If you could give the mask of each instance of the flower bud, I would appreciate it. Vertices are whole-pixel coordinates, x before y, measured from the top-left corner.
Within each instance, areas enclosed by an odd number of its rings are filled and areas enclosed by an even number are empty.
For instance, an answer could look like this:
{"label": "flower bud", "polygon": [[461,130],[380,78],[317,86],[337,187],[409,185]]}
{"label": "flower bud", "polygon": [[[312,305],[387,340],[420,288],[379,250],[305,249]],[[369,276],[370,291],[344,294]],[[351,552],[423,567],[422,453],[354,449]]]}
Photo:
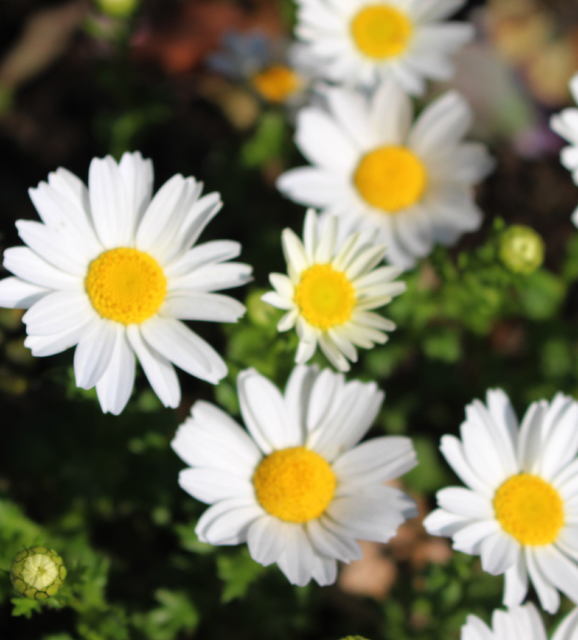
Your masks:
{"label": "flower bud", "polygon": [[97,6],[102,12],[113,17],[121,18],[130,16],[135,10],[138,4],[138,0],[97,0]]}
{"label": "flower bud", "polygon": [[499,242],[499,255],[502,262],[511,272],[527,275],[532,273],[542,265],[544,258],[545,249],[543,240],[539,234],[532,228],[522,225],[512,225],[502,233]]}
{"label": "flower bud", "polygon": [[14,589],[23,596],[36,599],[46,599],[56,594],[62,585],[67,575],[67,570],[61,557],[56,551],[42,546],[36,546],[20,551],[16,556],[11,567],[11,579]]}

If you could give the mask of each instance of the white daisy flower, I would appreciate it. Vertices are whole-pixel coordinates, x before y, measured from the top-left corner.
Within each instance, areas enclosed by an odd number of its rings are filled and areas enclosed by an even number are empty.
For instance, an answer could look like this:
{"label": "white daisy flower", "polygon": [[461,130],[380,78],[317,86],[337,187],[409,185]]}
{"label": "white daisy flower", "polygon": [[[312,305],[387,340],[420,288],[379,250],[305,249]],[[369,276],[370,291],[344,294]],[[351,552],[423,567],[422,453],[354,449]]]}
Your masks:
{"label": "white daisy flower", "polygon": [[428,255],[436,243],[451,245],[465,232],[478,229],[483,216],[474,202],[472,186],[488,174],[493,164],[484,146],[476,143],[463,143],[462,138],[470,126],[473,117],[465,100],[454,92],[447,93],[428,107],[412,126],[413,112],[411,101],[402,90],[391,83],[384,83],[372,97],[366,98],[352,91],[336,88],[325,90],[328,107],[312,106],[299,111],[295,143],[313,166],[290,170],[279,178],[278,187],[286,196],[299,203],[320,208],[343,219],[349,228],[366,227],[386,244],[390,261],[405,268],[413,265],[417,259]]}
{"label": "white daisy flower", "polygon": [[527,594],[529,581],[534,587],[543,608],[552,613],[559,609],[559,590],[578,603],[578,403],[559,393],[551,402],[541,401],[530,405],[520,427],[507,395],[501,390],[488,391],[486,405],[477,400],[466,408],[466,419],[461,428],[461,440],[448,434],[441,439],[441,450],[450,465],[468,488],[450,487],[437,492],[439,508],[427,517],[424,524],[429,533],[452,537],[454,549],[481,557],[483,569],[494,575],[505,574],[504,604],[511,607],[521,604]]}
{"label": "white daisy flower", "polygon": [[164,406],[176,407],[180,400],[180,387],[172,363],[190,374],[214,384],[225,376],[228,368],[212,347],[179,320],[234,322],[244,313],[244,306],[232,298],[212,292],[241,285],[250,280],[250,266],[227,261],[239,255],[240,244],[230,241],[213,241],[193,247],[200,234],[222,205],[217,192],[200,197],[203,184],[176,174],[151,198],[153,171],[151,160],[144,160],[140,153],[125,153],[118,164],[110,157],[91,161],[88,188],[74,175],[61,167],[29,193],[43,223],[21,220],[16,223],[20,237],[29,246],[10,248],[4,253],[4,266],[15,275],[0,281],[0,306],[29,309],[23,318],[28,333],[25,343],[35,356],[49,356],[75,346],[74,367],[77,386],[88,389],[95,386],[103,412],[121,413],[133,389],[136,358]]}
{"label": "white daisy flower", "polygon": [[[564,148],[561,153],[561,162],[572,173],[574,181],[578,186],[578,109],[574,108],[568,108],[551,118],[551,126],[554,131],[571,144]],[[571,92],[576,102],[578,102],[578,72],[572,79],[570,83]],[[578,227],[578,207],[572,217],[573,223]]]}
{"label": "white daisy flower", "polygon": [[386,79],[394,79],[407,93],[423,94],[426,79],[449,80],[454,72],[451,56],[472,38],[474,31],[469,24],[457,22],[442,22],[464,5],[465,0],[298,0],[298,20],[295,34],[309,47],[312,58],[317,60],[319,75],[343,85],[371,87]]}
{"label": "white daisy flower", "polygon": [[393,281],[402,272],[398,267],[386,266],[376,268],[383,258],[385,246],[367,243],[358,233],[348,236],[342,244],[337,243],[337,218],[329,217],[321,224],[313,210],[306,213],[302,242],[290,228],[283,231],[282,240],[288,275],[270,273],[270,281],[275,290],[264,294],[263,300],[274,306],[287,311],[278,324],[278,331],[286,331],[296,327],[300,341],[296,356],[296,363],[307,363],[319,346],[331,363],[340,370],[347,371],[350,367],[348,360],[357,361],[357,347],[372,348],[376,343],[383,344],[389,337],[383,332],[395,330],[395,323],[371,311],[386,304],[406,289],[405,283]]}
{"label": "white daisy flower", "polygon": [[312,367],[298,366],[292,371],[284,395],[268,380],[253,370],[242,371],[237,382],[241,411],[248,433],[215,405],[200,401],[193,406],[190,418],[180,426],[172,443],[173,449],[191,468],[181,471],[179,485],[196,499],[212,505],[198,521],[196,532],[200,540],[215,545],[234,545],[247,542],[252,559],[265,566],[276,563],[292,584],[303,586],[313,578],[321,585],[331,584],[336,580],[337,560],[347,563],[361,557],[357,539],[387,542],[406,518],[415,516],[415,504],[402,491],[383,484],[405,473],[416,465],[416,456],[410,439],[403,437],[379,437],[358,445],[376,417],[384,396],[374,383],[346,382],[342,375]]}
{"label": "white daisy flower", "polygon": [[[492,617],[492,628],[490,629],[481,619],[474,615],[468,616],[467,622],[461,632],[461,640],[547,640],[547,635],[542,619],[532,603],[506,611],[495,610]],[[563,621],[553,635],[551,640],[578,640],[578,609],[574,609]]]}

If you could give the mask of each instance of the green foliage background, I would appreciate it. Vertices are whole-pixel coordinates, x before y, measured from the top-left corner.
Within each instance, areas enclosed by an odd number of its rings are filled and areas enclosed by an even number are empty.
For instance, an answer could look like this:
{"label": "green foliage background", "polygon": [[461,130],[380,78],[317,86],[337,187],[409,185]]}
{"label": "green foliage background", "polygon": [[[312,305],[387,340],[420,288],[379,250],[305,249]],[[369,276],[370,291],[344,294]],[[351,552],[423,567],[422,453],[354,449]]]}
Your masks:
{"label": "green foliage background", "polygon": [[[194,174],[223,195],[225,207],[203,238],[238,238],[243,244],[243,260],[255,266],[255,282],[245,293],[249,313],[237,326],[202,326],[199,331],[227,355],[230,375],[216,388],[182,375],[183,403],[177,412],[163,409],[142,378],[126,412],[119,418],[101,415],[94,394],[74,388],[70,352],[45,360],[32,360],[24,346],[19,312],[0,312],[0,391],[4,417],[0,464],[0,638],[8,640],[135,640],[236,639],[327,640],[357,633],[373,640],[447,640],[455,637],[469,612],[486,617],[501,602],[501,580],[481,573],[477,560],[456,553],[448,563],[418,569],[404,561],[390,596],[380,600],[351,595],[338,588],[292,588],[275,567],[265,569],[252,561],[244,548],[213,548],[196,540],[193,527],[204,508],[177,487],[177,474],[182,465],[169,447],[176,428],[197,398],[212,400],[237,415],[235,380],[238,371],[251,366],[283,385],[292,366],[296,337],[275,332],[277,313],[259,301],[269,272],[284,270],[279,237],[283,227],[301,228],[303,211],[276,193],[270,175],[301,162],[291,143],[291,125],[284,110],[263,105],[255,125],[240,132],[199,92],[196,76],[172,78],[132,60],[128,47],[130,24],[116,34],[105,56],[86,51],[89,34],[79,39],[74,50],[15,95],[1,118],[36,118],[42,135],[25,145],[4,126],[0,134],[7,163],[0,173],[2,245],[17,244],[13,220],[36,216],[25,191],[61,163],[85,178],[90,157],[138,148],[155,162],[156,186],[174,173]],[[521,413],[529,402],[561,391],[578,396],[578,237],[568,222],[571,200],[540,198],[522,186],[527,175],[543,172],[557,186],[571,180],[552,158],[532,163],[512,159],[506,142],[492,141],[499,168],[478,194],[488,219],[479,233],[466,237],[454,251],[439,249],[405,277],[409,289],[384,311],[399,325],[388,344],[363,354],[351,375],[376,381],[386,392],[386,402],[371,434],[408,434],[414,439],[422,464],[403,480],[407,489],[432,507],[435,490],[455,480],[436,451],[440,435],[458,430],[465,405],[491,387],[504,387]],[[53,547],[64,557],[70,576],[59,594],[44,603],[16,596],[11,588],[8,574],[12,559],[21,548],[38,544]],[[535,226],[546,240],[546,265],[529,275],[513,274],[499,259],[500,235],[513,222]],[[510,175],[501,169],[508,158]],[[7,16],[22,19],[17,10]]]}

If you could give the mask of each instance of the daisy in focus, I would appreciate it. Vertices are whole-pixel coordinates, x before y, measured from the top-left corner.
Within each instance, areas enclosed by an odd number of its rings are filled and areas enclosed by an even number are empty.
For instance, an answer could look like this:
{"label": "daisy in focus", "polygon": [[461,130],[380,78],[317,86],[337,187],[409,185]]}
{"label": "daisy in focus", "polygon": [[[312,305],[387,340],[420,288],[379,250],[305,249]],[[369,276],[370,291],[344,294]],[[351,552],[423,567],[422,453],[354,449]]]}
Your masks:
{"label": "daisy in focus", "polygon": [[[542,620],[534,605],[530,603],[522,607],[517,607],[507,611],[495,610],[492,617],[492,628],[488,627],[481,619],[474,615],[468,616],[467,622],[461,632],[461,640],[547,640],[547,634]],[[578,609],[576,609],[563,620],[550,640],[576,640],[578,636]]]}
{"label": "daisy in focus", "polygon": [[473,27],[463,22],[442,22],[465,4],[465,0],[338,0],[298,0],[298,12],[296,34],[308,47],[312,58],[317,61],[319,75],[343,85],[371,87],[386,79],[393,79],[408,93],[416,95],[424,93],[426,79],[449,80],[453,74],[452,56],[473,37]]}
{"label": "daisy in focus", "polygon": [[349,361],[357,361],[357,347],[368,349],[386,342],[389,337],[383,332],[395,330],[395,324],[373,311],[388,303],[407,288],[404,282],[395,281],[401,272],[401,268],[390,266],[375,267],[384,259],[385,247],[367,242],[359,233],[350,234],[342,243],[338,242],[338,225],[336,217],[329,217],[321,223],[313,209],[306,213],[302,242],[290,228],[283,231],[282,242],[288,274],[270,273],[270,281],[275,290],[263,295],[264,301],[287,312],[278,323],[278,331],[287,331],[295,327],[300,340],[295,361],[302,364],[311,358],[319,346],[332,365],[343,372],[350,369]]}
{"label": "daisy in focus", "polygon": [[441,450],[449,464],[468,488],[450,487],[437,492],[439,508],[427,517],[424,524],[429,533],[453,538],[453,548],[468,554],[480,555],[483,569],[493,575],[505,574],[504,604],[511,607],[521,604],[532,584],[544,609],[552,614],[559,609],[560,591],[578,604],[578,403],[559,393],[551,402],[539,401],[530,406],[520,426],[507,396],[502,390],[490,390],[485,405],[477,399],[466,408],[466,419],[461,428],[461,440],[451,434],[442,437]]}
{"label": "daisy in focus", "polygon": [[227,367],[215,350],[180,320],[235,322],[244,312],[244,306],[233,298],[212,292],[245,284],[250,278],[250,266],[228,261],[240,254],[240,244],[230,241],[214,241],[194,246],[206,225],[221,208],[220,196],[215,192],[201,197],[202,185],[192,178],[175,175],[151,199],[153,164],[138,153],[125,153],[118,164],[110,157],[91,161],[88,188],[74,175],[62,167],[48,177],[29,193],[42,222],[20,220],[16,224],[20,237],[27,246],[6,249],[3,266],[15,275],[0,281],[0,306],[29,309],[23,317],[27,332],[25,343],[35,356],[49,356],[75,346],[74,369],[77,386],[88,390],[95,386],[102,410],[119,415],[128,401],[134,385],[136,359],[140,363],[153,389],[165,406],[176,407],[180,401],[180,387],[173,364],[194,376],[215,384],[226,375]]}
{"label": "daisy in focus", "polygon": [[[553,130],[570,144],[563,149],[561,153],[561,162],[572,174],[575,183],[578,185],[578,109],[574,108],[568,108],[551,118],[551,126]],[[578,73],[571,79],[570,88],[572,94],[576,102],[578,102]],[[578,207],[571,218],[573,222],[578,228]]]}
{"label": "daisy in focus", "polygon": [[213,545],[234,545],[247,542],[252,559],[265,566],[276,563],[292,584],[303,586],[313,579],[320,585],[330,585],[336,580],[337,560],[347,563],[360,557],[358,539],[387,542],[405,520],[416,514],[414,502],[398,489],[383,485],[387,481],[398,477],[416,466],[416,456],[410,439],[403,437],[380,437],[358,444],[373,422],[383,401],[383,394],[374,383],[346,382],[342,375],[312,367],[298,366],[293,370],[283,394],[268,380],[253,370],[242,371],[237,381],[241,412],[247,431],[214,405],[199,400],[192,408],[190,418],[180,426],[172,443],[173,450],[192,468],[181,471],[179,485],[196,499],[211,505],[198,521],[196,532],[200,540]]}
{"label": "daisy in focus", "polygon": [[483,216],[473,199],[473,187],[491,171],[493,163],[483,144],[461,142],[472,121],[471,111],[462,97],[453,92],[445,94],[426,108],[413,125],[413,107],[407,95],[393,83],[383,83],[374,95],[367,98],[356,92],[339,88],[327,89],[324,93],[328,107],[312,106],[299,111],[295,143],[312,166],[290,170],[280,177],[277,184],[283,194],[301,204],[322,208],[325,213],[339,217],[347,229],[367,228],[386,245],[389,261],[404,268],[412,267],[417,259],[427,256],[435,244],[452,245],[463,233],[479,229]]}

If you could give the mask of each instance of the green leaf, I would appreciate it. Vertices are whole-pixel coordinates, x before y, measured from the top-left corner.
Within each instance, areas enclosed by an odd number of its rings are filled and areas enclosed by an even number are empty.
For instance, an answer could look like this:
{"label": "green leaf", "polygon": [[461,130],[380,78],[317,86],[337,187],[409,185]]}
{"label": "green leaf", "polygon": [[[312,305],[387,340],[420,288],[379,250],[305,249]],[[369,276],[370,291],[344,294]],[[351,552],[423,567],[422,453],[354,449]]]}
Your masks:
{"label": "green leaf", "polygon": [[224,583],[224,588],[221,597],[222,602],[226,603],[238,598],[243,597],[252,583],[265,571],[264,567],[253,561],[247,551],[243,550],[234,555],[224,555],[217,558],[217,572],[219,577]]}

